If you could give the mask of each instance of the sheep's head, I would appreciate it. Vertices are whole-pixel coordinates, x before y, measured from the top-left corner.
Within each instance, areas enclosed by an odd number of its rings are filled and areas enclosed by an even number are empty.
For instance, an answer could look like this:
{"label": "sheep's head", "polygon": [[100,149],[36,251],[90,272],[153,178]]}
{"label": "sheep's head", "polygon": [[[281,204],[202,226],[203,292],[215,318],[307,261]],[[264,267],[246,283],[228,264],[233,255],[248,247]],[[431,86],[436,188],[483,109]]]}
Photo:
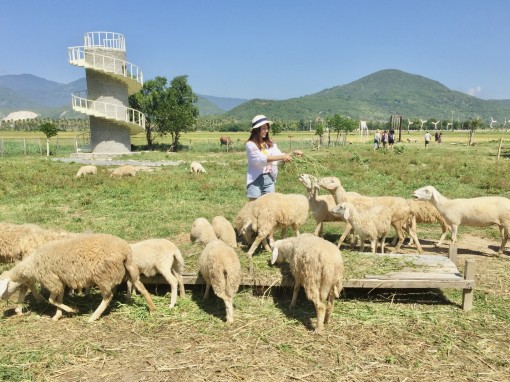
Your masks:
{"label": "sheep's head", "polygon": [[329,191],[333,191],[339,187],[341,187],[341,183],[339,179],[335,177],[323,177],[318,180],[318,185],[324,188]]}
{"label": "sheep's head", "polygon": [[0,275],[0,298],[4,300],[10,299],[8,298],[17,291],[21,285],[21,283],[12,281],[10,275],[8,271]]}
{"label": "sheep's head", "polygon": [[426,186],[421,188],[414,191],[413,193],[413,197],[415,200],[419,200],[432,201],[434,198],[435,193],[437,193],[436,189],[432,186]]}
{"label": "sheep's head", "polygon": [[294,250],[294,242],[297,237],[293,237],[285,239],[279,240],[272,243],[272,256],[271,263],[272,265],[283,262],[285,260],[289,261],[289,258],[293,256]]}
{"label": "sheep's head", "polygon": [[332,209],[329,211],[335,216],[343,217],[346,220],[348,220],[350,216],[350,212],[347,203],[342,203],[337,205]]}
{"label": "sheep's head", "polygon": [[317,183],[317,178],[311,175],[307,174],[300,174],[298,178],[305,187],[309,190],[311,190],[314,184]]}

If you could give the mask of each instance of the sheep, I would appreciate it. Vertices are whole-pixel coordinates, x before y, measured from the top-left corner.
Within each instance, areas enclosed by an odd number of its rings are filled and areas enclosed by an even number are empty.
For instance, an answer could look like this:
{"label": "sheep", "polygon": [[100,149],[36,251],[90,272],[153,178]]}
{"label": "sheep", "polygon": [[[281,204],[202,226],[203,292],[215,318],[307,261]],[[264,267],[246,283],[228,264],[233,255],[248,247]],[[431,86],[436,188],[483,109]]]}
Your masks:
{"label": "sheep", "polygon": [[319,196],[319,186],[317,178],[308,174],[299,174],[299,179],[307,190],[309,206],[317,223],[314,233],[317,236],[322,237],[323,231],[323,223],[325,222],[344,221],[342,217],[333,215],[330,211],[336,205],[332,195],[327,195]]}
{"label": "sheep", "polygon": [[432,202],[439,212],[447,224],[451,226],[452,243],[456,243],[458,226],[463,225],[477,227],[484,227],[493,225],[497,225],[500,230],[502,238],[501,244],[497,254],[502,256],[508,238],[510,226],[510,199],[498,196],[489,196],[470,198],[449,199],[438,192],[434,187],[429,185],[416,190],[412,193],[414,198],[420,200],[426,200]]}
{"label": "sheep", "polygon": [[206,284],[204,299],[208,298],[211,285],[215,294],[224,301],[226,309],[226,322],[231,323],[234,321],[233,298],[239,287],[241,280],[241,266],[236,252],[222,240],[217,239],[210,242],[206,245],[199,258],[199,270]]}
{"label": "sheep", "polygon": [[[252,220],[251,225],[253,230],[258,234],[247,253],[250,259],[249,271],[251,276],[253,273],[253,262],[252,255],[263,240],[268,237],[271,244],[273,240],[273,234],[277,228],[283,229],[282,236],[285,236],[285,232],[288,227],[292,227],[296,235],[299,235],[299,227],[303,225],[307,220],[309,209],[308,199],[303,195],[293,194],[269,193],[263,195],[254,201],[252,208]],[[271,250],[265,242],[266,251],[272,251]]]}
{"label": "sheep", "polygon": [[93,175],[97,174],[97,167],[93,165],[88,165],[84,166],[81,166],[76,175],[76,178],[79,178],[86,175]]}
{"label": "sheep", "polygon": [[216,234],[211,224],[208,220],[202,217],[198,217],[200,218],[195,219],[192,225],[190,235],[190,241],[195,242],[206,244],[211,241],[217,239]]}
{"label": "sheep", "polygon": [[300,286],[304,288],[307,298],[312,301],[316,309],[317,321],[315,332],[319,333],[323,330],[324,324],[328,323],[333,309],[334,299],[339,297],[342,287],[344,268],[342,257],[340,251],[334,244],[312,234],[304,233],[299,236],[275,241],[273,247],[271,264],[279,263],[285,260],[289,263],[291,272],[295,280],[292,299],[290,304],[291,308],[295,306]]}
{"label": "sheep", "polygon": [[371,249],[372,253],[376,253],[378,238],[381,238],[381,253],[384,253],[385,239],[391,228],[391,221],[392,213],[386,206],[378,205],[365,210],[360,209],[358,210],[353,203],[343,202],[332,209],[331,212],[335,215],[342,216],[353,228],[356,234],[360,235],[361,241],[361,246],[360,251],[363,252],[364,248],[364,240],[369,239],[371,243]]}
{"label": "sheep", "polygon": [[[416,231],[416,223],[435,223],[439,222],[441,226],[442,230],[442,234],[439,240],[435,245],[437,247],[441,246],[446,236],[447,231],[452,231],[450,227],[445,221],[435,206],[431,203],[427,201],[419,200],[407,200],[410,206],[413,214],[411,221],[407,223],[406,228],[408,232],[410,226],[415,233]],[[411,242],[414,239],[410,238]]]}
{"label": "sheep", "polygon": [[156,308],[150,295],[140,281],[137,267],[132,262],[132,250],[127,242],[115,236],[107,234],[82,234],[75,237],[47,243],[39,247],[36,251],[9,270],[0,275],[0,295],[2,299],[7,299],[24,284],[33,281],[40,283],[50,291],[49,302],[58,308],[52,319],[57,322],[62,315],[62,310],[71,313],[76,313],[77,309],[63,304],[64,291],[66,287],[76,289],[97,285],[101,292],[103,300],[87,322],[92,322],[98,319],[107,307],[113,296],[113,288],[121,283],[126,275],[136,288],[144,296],[151,311]]}
{"label": "sheep", "polygon": [[[147,277],[152,277],[159,273],[164,277],[171,287],[171,295],[169,308],[173,308],[176,303],[178,286],[180,293],[180,297],[185,297],[185,292],[182,274],[184,267],[184,260],[181,253],[176,245],[170,241],[162,238],[160,239],[150,239],[135,243],[130,245],[132,252],[133,265],[137,266],[139,273]],[[128,279],[127,284],[127,294],[129,298],[134,287]]]}
{"label": "sheep", "polygon": [[133,177],[136,175],[136,171],[137,171],[136,167],[132,165],[125,165],[117,168],[113,170],[110,176],[113,177],[120,177],[129,176]]}
{"label": "sheep", "polygon": [[225,217],[221,216],[216,216],[212,219],[211,224],[215,233],[216,237],[224,241],[229,245],[234,248],[238,247],[237,246],[236,234],[232,225]]}
{"label": "sheep", "polygon": [[251,245],[256,237],[256,232],[254,232],[251,225],[252,219],[252,209],[253,205],[252,201],[248,201],[242,208],[238,213],[234,221],[234,226],[235,230],[242,240],[247,245]]}
{"label": "sheep", "polygon": [[[346,192],[342,186],[339,179],[335,177],[326,177],[319,180],[319,185],[329,191],[333,196],[337,204],[344,202],[351,202],[358,208],[363,208],[367,209],[376,205],[385,205],[392,213],[391,224],[394,228],[398,236],[398,241],[394,250],[399,250],[404,240],[403,226],[407,223],[412,216],[412,212],[407,200],[401,197],[387,196],[373,197],[365,196],[355,192]],[[408,233],[413,239],[416,244],[419,254],[424,252],[415,233],[411,228]],[[352,228],[348,223],[339,241],[339,246]]]}
{"label": "sheep", "polygon": [[203,166],[199,162],[193,161],[190,165],[190,173],[194,174],[205,173],[206,173],[206,171]]}
{"label": "sheep", "polygon": [[228,136],[221,136],[220,139],[220,144],[221,146],[226,145],[227,147],[231,145],[232,143],[232,141],[230,137]]}

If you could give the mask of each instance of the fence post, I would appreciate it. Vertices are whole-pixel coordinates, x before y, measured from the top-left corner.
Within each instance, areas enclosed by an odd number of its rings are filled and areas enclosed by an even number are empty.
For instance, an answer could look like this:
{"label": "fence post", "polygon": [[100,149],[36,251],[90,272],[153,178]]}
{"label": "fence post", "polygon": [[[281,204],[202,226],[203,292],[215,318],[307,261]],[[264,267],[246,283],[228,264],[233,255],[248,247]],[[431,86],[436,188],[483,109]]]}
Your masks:
{"label": "fence post", "polygon": [[4,155],[4,138],[2,137],[0,141],[0,153],[3,157]]}
{"label": "fence post", "polygon": [[26,146],[26,138],[23,138],[23,143],[24,153],[25,157],[27,155]]}
{"label": "fence post", "polygon": [[498,150],[497,160],[499,161],[501,153],[502,147],[503,136],[502,138],[501,136]]}
{"label": "fence post", "polygon": [[38,139],[39,148],[40,152],[40,155],[42,155],[42,147],[41,142],[39,137]]}

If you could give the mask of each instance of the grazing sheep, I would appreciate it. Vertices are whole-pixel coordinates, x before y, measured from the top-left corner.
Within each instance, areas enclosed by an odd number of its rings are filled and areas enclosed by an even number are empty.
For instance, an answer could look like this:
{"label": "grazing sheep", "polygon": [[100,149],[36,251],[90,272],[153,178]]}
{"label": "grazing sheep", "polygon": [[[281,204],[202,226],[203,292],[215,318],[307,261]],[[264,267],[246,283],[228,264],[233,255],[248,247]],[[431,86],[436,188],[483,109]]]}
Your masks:
{"label": "grazing sheep", "polygon": [[103,298],[101,303],[88,320],[90,322],[97,320],[108,306],[113,296],[113,288],[121,283],[126,275],[136,288],[145,298],[150,310],[156,309],[150,295],[140,281],[137,267],[132,262],[132,252],[128,243],[120,238],[107,234],[82,234],[75,237],[51,242],[40,246],[36,251],[0,276],[0,295],[3,299],[7,299],[24,284],[34,281],[41,284],[50,291],[49,302],[58,308],[52,319],[56,322],[62,315],[62,310],[71,313],[76,313],[77,309],[63,304],[63,300],[65,288],[79,289],[96,285],[101,292]]}
{"label": "grazing sheep", "polygon": [[[152,277],[159,273],[164,277],[171,287],[171,295],[169,308],[173,308],[176,303],[178,286],[180,291],[180,297],[184,297],[185,295],[182,273],[184,269],[184,260],[181,253],[176,245],[170,241],[165,239],[150,239],[131,244],[133,265],[137,266],[140,273],[147,277]],[[127,292],[129,298],[134,287],[128,279],[127,286]]]}
{"label": "grazing sheep", "polygon": [[[404,232],[403,228],[412,216],[412,212],[407,200],[401,197],[387,196],[373,197],[365,196],[355,192],[346,192],[342,186],[339,179],[335,177],[326,177],[319,180],[319,185],[329,191],[333,196],[337,204],[344,202],[348,202],[352,203],[358,208],[363,208],[367,209],[377,205],[384,205],[392,212],[391,223],[395,230],[398,236],[398,240],[395,249],[398,252],[404,240]],[[417,247],[418,253],[423,253],[421,246],[415,232],[411,228],[408,233],[413,239]],[[339,246],[352,228],[348,223],[339,241]]]}
{"label": "grazing sheep", "polygon": [[221,136],[220,139],[220,145],[226,145],[227,147],[231,145],[232,143],[232,141],[230,137],[228,136]]}
{"label": "grazing sheep", "polygon": [[190,235],[190,241],[195,242],[206,244],[211,241],[217,239],[216,234],[211,224],[207,219],[201,217],[196,219],[195,219],[192,225]]}
{"label": "grazing sheep", "polygon": [[190,173],[195,174],[202,173],[206,173],[206,172],[203,166],[199,162],[193,161],[190,165]]}
{"label": "grazing sheep", "polygon": [[314,233],[317,236],[322,236],[323,232],[323,223],[326,222],[345,221],[342,217],[336,216],[331,213],[331,209],[335,207],[336,204],[332,195],[327,195],[319,196],[319,191],[320,187],[317,178],[308,174],[300,174],[299,179],[307,190],[308,196],[309,206],[317,223]]}
{"label": "grazing sheep", "polygon": [[212,226],[217,238],[222,240],[235,249],[237,246],[236,234],[232,225],[225,217],[221,216],[216,216],[212,219],[211,224]]}
{"label": "grazing sheep", "polygon": [[117,168],[113,170],[110,176],[113,177],[119,177],[130,176],[134,177],[136,174],[136,167],[132,165],[125,165]]}
{"label": "grazing sheep", "polygon": [[85,165],[87,166],[82,166],[78,171],[76,175],[76,178],[79,178],[86,175],[93,175],[97,174],[97,167],[93,165]]}
{"label": "grazing sheep", "polygon": [[[285,231],[289,226],[293,229],[296,235],[299,235],[299,227],[303,225],[307,220],[309,209],[308,199],[304,195],[294,194],[269,193],[263,195],[250,203],[253,203],[252,210],[252,229],[258,234],[247,253],[250,259],[250,275],[253,275],[253,262],[252,255],[263,240],[269,236],[270,243],[274,242],[273,235],[278,226],[283,230],[282,236],[285,236]],[[272,249],[267,247],[266,250],[269,251]]]}
{"label": "grazing sheep", "polygon": [[344,202],[334,207],[331,212],[335,215],[342,216],[353,228],[356,234],[360,236],[361,240],[361,246],[360,251],[363,252],[364,248],[364,240],[369,239],[371,243],[371,249],[372,253],[376,253],[378,238],[381,238],[381,253],[384,253],[385,239],[391,228],[391,222],[392,212],[386,206],[382,205],[374,206],[366,210],[357,209],[353,203]]}
{"label": "grazing sheep", "polygon": [[204,299],[208,298],[211,285],[215,294],[224,301],[226,309],[226,322],[231,323],[234,321],[233,298],[239,287],[241,280],[241,266],[236,252],[222,240],[217,239],[208,243],[202,252],[199,258],[199,270],[206,283],[206,287]]}
{"label": "grazing sheep", "polygon": [[[426,223],[424,224],[436,223],[438,222],[441,226],[442,230],[442,234],[439,240],[435,245],[437,247],[441,246],[446,236],[447,231],[452,231],[450,227],[445,221],[435,206],[431,203],[427,201],[419,200],[407,200],[410,206],[412,211],[412,217],[411,221],[407,223],[406,230],[409,231],[409,226],[414,232],[418,232],[416,228],[417,223]],[[411,243],[413,239],[410,239]]]}
{"label": "grazing sheep", "polygon": [[501,233],[502,239],[498,254],[502,255],[508,238],[510,227],[510,199],[504,197],[494,196],[489,196],[470,198],[449,199],[442,195],[432,186],[426,186],[413,191],[413,198],[420,200],[426,200],[432,202],[444,219],[447,224],[451,226],[452,236],[452,243],[456,243],[458,227],[462,225],[477,227],[484,227],[494,225],[498,226]]}
{"label": "grazing sheep", "polygon": [[316,333],[320,333],[324,325],[328,323],[333,309],[334,299],[339,297],[342,287],[344,268],[340,250],[333,244],[321,238],[309,233],[304,233],[299,236],[276,241],[273,245],[272,264],[279,263],[285,260],[289,263],[291,272],[295,281],[290,308],[295,306],[300,287],[303,286],[307,297],[313,302],[316,310],[317,320]]}
{"label": "grazing sheep", "polygon": [[251,225],[252,219],[252,211],[253,203],[248,200],[242,208],[238,213],[234,221],[235,230],[240,237],[244,244],[248,245],[252,244],[256,237],[256,232],[254,232]]}

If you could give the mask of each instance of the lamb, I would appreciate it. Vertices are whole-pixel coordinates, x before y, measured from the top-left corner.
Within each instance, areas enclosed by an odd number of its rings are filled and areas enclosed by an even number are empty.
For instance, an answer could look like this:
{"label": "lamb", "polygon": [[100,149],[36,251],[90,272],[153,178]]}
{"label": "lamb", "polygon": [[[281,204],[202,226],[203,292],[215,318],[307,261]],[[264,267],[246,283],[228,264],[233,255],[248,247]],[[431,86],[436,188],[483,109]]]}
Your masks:
{"label": "lamb", "polygon": [[[165,239],[149,239],[129,245],[131,246],[133,265],[137,266],[140,273],[147,277],[152,277],[159,273],[164,277],[171,287],[171,295],[169,308],[173,308],[176,303],[178,286],[180,293],[180,297],[185,297],[185,292],[182,274],[184,267],[184,260],[181,253],[176,245],[170,241]],[[127,292],[129,298],[134,287],[128,279],[127,286]]]}
{"label": "lamb", "polygon": [[62,310],[71,313],[76,313],[77,309],[63,304],[64,291],[66,287],[77,289],[89,287],[95,285],[100,289],[103,299],[87,322],[92,322],[98,319],[107,307],[113,296],[113,288],[121,283],[126,275],[136,288],[144,296],[151,311],[156,308],[150,295],[140,281],[137,267],[132,263],[132,250],[127,242],[115,236],[107,234],[82,234],[75,237],[46,243],[11,269],[3,273],[0,277],[0,295],[2,299],[7,299],[24,284],[33,281],[40,283],[50,291],[49,302],[58,308],[52,319],[57,322],[62,315]]}
{"label": "lamb", "polygon": [[[403,226],[407,223],[412,216],[412,212],[407,200],[401,197],[388,196],[374,197],[365,196],[355,192],[346,192],[342,186],[339,179],[335,177],[327,177],[319,179],[319,185],[329,191],[333,196],[337,204],[344,202],[348,202],[352,203],[358,208],[363,208],[367,209],[377,205],[384,205],[392,212],[391,223],[395,230],[398,236],[398,241],[395,250],[399,250],[404,240]],[[411,228],[408,233],[413,239],[416,244],[419,253],[423,253],[421,246],[415,232]],[[339,246],[352,228],[348,223],[339,241]]]}
{"label": "lamb", "polygon": [[[427,201],[419,200],[407,200],[410,206],[412,211],[412,217],[411,221],[407,223],[407,231],[409,231],[409,226],[416,233],[416,223],[435,223],[439,222],[441,226],[442,230],[442,234],[439,240],[435,245],[437,247],[441,246],[446,236],[447,231],[452,231],[450,227],[445,221],[435,206],[431,203]],[[413,240],[411,237],[411,241]]]}
{"label": "lamb", "polygon": [[190,235],[190,241],[195,242],[206,244],[211,241],[217,239],[216,234],[211,224],[208,220],[202,217],[198,217],[200,218],[195,219],[192,225]]}
{"label": "lamb", "polygon": [[336,204],[332,195],[327,195],[319,196],[319,191],[320,187],[317,178],[308,174],[300,174],[299,179],[307,190],[309,206],[317,223],[314,233],[317,236],[322,236],[323,232],[323,223],[325,222],[344,221],[342,217],[336,216],[331,213],[331,209],[335,207]]}
{"label": "lamb", "polygon": [[81,166],[76,175],[76,178],[79,178],[86,175],[93,175],[97,174],[97,167],[93,165],[88,165],[84,166]]}
{"label": "lamb", "polygon": [[353,228],[356,234],[360,235],[361,241],[361,246],[360,251],[363,252],[364,248],[364,240],[369,239],[371,243],[371,249],[372,253],[376,253],[378,238],[381,238],[381,253],[384,253],[385,240],[391,228],[391,224],[392,212],[387,207],[382,205],[374,206],[365,210],[357,209],[353,203],[344,202],[334,207],[331,212],[335,215],[342,216]]}
{"label": "lamb", "polygon": [[502,256],[508,238],[510,226],[510,199],[504,197],[494,196],[489,196],[470,198],[449,199],[438,192],[434,187],[429,185],[416,190],[412,193],[414,198],[420,200],[426,200],[432,202],[439,212],[447,224],[451,226],[452,238],[452,243],[456,243],[458,226],[463,225],[477,227],[484,227],[493,225],[497,225],[500,230],[502,238],[501,244],[497,254]]}
{"label": "lamb", "polygon": [[113,170],[110,176],[113,177],[120,177],[129,176],[134,177],[136,174],[136,167],[132,165],[125,165],[117,168]]}
{"label": "lamb", "polygon": [[221,216],[215,216],[211,222],[213,229],[217,238],[222,240],[235,249],[237,246],[236,234],[232,225],[225,217]]}
{"label": "lamb", "polygon": [[241,266],[236,252],[222,240],[217,239],[210,242],[206,245],[199,258],[199,270],[206,284],[204,299],[208,298],[211,285],[215,294],[224,301],[226,309],[226,322],[231,324],[234,320],[233,298],[239,287],[241,280]]}
{"label": "lamb", "polygon": [[[308,199],[304,195],[294,194],[268,193],[251,202],[253,203],[252,210],[252,229],[257,232],[257,236],[247,253],[250,259],[250,275],[253,275],[253,262],[252,255],[263,240],[269,236],[270,244],[273,240],[273,232],[280,227],[283,231],[282,236],[285,236],[285,232],[288,227],[292,227],[296,235],[299,235],[299,227],[303,225],[307,220],[309,209]],[[266,250],[271,251],[271,249],[265,244]]]}
{"label": "lamb", "polygon": [[190,165],[190,173],[194,174],[205,173],[206,173],[206,171],[203,166],[199,162],[193,161]]}
{"label": "lamb", "polygon": [[334,244],[312,234],[304,233],[297,237],[292,237],[274,242],[271,264],[279,263],[285,260],[289,263],[291,272],[295,281],[290,307],[295,307],[300,285],[304,288],[306,295],[313,303],[316,309],[317,321],[315,332],[320,333],[329,321],[333,310],[334,299],[339,297],[341,292],[344,269],[342,258],[340,251]]}

